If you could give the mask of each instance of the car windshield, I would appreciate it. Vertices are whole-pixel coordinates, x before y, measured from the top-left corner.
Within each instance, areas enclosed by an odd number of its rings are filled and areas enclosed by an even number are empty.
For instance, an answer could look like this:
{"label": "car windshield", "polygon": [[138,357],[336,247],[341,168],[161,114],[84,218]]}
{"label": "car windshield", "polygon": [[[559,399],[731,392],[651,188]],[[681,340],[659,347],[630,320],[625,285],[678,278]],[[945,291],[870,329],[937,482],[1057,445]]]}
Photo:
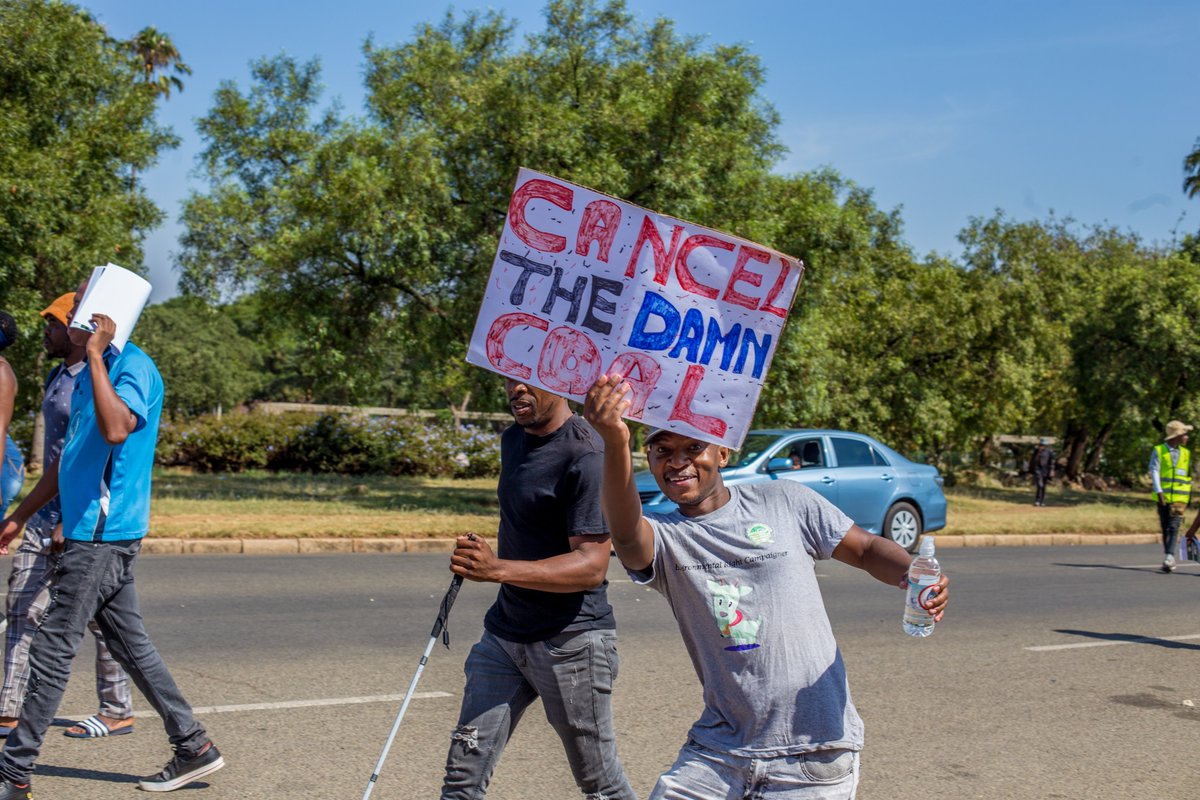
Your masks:
{"label": "car windshield", "polygon": [[741,448],[731,454],[727,468],[744,467],[759,457],[764,451],[768,450],[779,437],[771,434],[752,434],[747,436]]}

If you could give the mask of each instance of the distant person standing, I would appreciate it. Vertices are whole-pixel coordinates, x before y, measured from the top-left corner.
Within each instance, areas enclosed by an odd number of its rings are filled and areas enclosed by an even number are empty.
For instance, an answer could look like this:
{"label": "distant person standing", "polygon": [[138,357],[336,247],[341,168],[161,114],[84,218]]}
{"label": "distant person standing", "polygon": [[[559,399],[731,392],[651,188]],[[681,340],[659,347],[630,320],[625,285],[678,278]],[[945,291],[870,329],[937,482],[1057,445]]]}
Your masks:
{"label": "distant person standing", "polygon": [[1049,440],[1043,437],[1038,443],[1029,463],[1029,470],[1033,477],[1036,491],[1035,501],[1034,505],[1040,507],[1045,506],[1045,494],[1047,482],[1052,478],[1055,459],[1055,454],[1048,446]]}
{"label": "distant person standing", "polygon": [[[22,454],[9,434],[9,429],[14,409],[18,385],[15,373],[8,361],[0,355],[0,517],[20,490],[24,479],[24,464]],[[0,353],[16,342],[18,335],[18,329],[12,316],[0,311]]]}
{"label": "distant person standing", "polygon": [[[43,474],[9,519],[17,526],[24,526],[24,535],[12,561],[6,605],[7,622],[4,683],[0,689],[0,736],[8,736],[17,725],[30,676],[29,645],[49,603],[59,553],[63,547],[60,504],[58,498],[58,464],[66,436],[75,381],[85,366],[85,347],[71,342],[67,326],[76,295],[72,292],[59,297],[40,314],[45,320],[44,349],[51,358],[60,359],[46,382],[42,411],[45,422]],[[71,738],[96,738],[133,732],[131,681],[110,653],[94,619],[87,624],[96,639],[96,685],[100,703],[99,713],[68,728],[63,734]]]}
{"label": "distant person standing", "polygon": [[1179,529],[1190,497],[1192,481],[1189,450],[1185,446],[1188,441],[1188,433],[1194,427],[1173,419],[1167,425],[1165,431],[1165,441],[1155,446],[1152,451],[1149,464],[1149,470],[1158,510],[1165,556],[1161,569],[1164,573],[1174,572],[1176,563],[1175,553]]}

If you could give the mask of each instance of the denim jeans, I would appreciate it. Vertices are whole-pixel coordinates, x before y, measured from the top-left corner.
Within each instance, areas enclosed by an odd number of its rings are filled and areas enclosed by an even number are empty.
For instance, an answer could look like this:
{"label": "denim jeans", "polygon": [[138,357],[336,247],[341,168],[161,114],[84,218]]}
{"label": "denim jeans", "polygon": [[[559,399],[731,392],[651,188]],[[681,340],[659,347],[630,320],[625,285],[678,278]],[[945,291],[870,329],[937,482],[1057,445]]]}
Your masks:
{"label": "denim jeans", "polygon": [[6,436],[3,444],[3,450],[0,454],[0,519],[4,516],[7,507],[13,500],[20,490],[24,480],[24,462],[22,453],[10,436]]}
{"label": "denim jeans", "polygon": [[134,582],[133,565],[141,545],[140,540],[97,543],[69,540],[59,560],[49,608],[30,645],[29,660],[31,675],[18,726],[9,736],[0,757],[0,777],[23,783],[28,779],[49,726],[53,720],[68,681],[71,662],[82,641],[89,620],[96,619],[112,653],[163,720],[171,744],[185,757],[196,755],[210,741],[203,727],[199,724],[144,629]]}
{"label": "denim jeans", "polygon": [[540,695],[548,721],[561,738],[576,783],[588,800],[635,800],[618,757],[612,723],[611,693],[618,668],[615,630],[599,630],[563,634],[541,642],[522,644],[506,641],[486,632],[471,651],[465,664],[466,686],[457,727],[452,735],[442,795],[443,800],[475,800],[485,797],[487,786],[504,748],[528,706]]}
{"label": "denim jeans", "polygon": [[1170,504],[1157,504],[1162,535],[1165,555],[1174,555],[1177,548],[1177,540],[1183,517],[1172,515],[1170,511]]}
{"label": "denim jeans", "polygon": [[[53,586],[54,568],[59,556],[51,553],[49,541],[53,529],[61,516],[50,507],[44,507],[26,526],[21,546],[13,556],[6,603],[8,625],[5,634],[5,670],[3,684],[0,688],[0,716],[19,718],[30,675],[29,660],[30,643],[48,607]],[[132,684],[128,676],[112,656],[95,621],[91,620],[87,624],[96,641],[96,683],[100,714],[113,719],[127,719],[133,716],[132,703]]]}
{"label": "denim jeans", "polygon": [[840,749],[766,758],[737,756],[712,750],[689,740],[668,772],[661,776],[650,796],[650,800],[854,800],[859,776],[859,755],[856,751]]}

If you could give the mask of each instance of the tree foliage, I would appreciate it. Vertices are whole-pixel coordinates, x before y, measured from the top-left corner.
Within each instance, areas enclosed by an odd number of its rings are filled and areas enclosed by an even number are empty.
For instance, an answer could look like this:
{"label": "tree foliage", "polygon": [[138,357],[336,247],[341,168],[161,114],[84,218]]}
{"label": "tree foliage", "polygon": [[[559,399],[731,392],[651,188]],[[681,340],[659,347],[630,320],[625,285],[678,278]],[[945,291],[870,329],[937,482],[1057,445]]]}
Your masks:
{"label": "tree foliage", "polygon": [[194,415],[233,407],[254,397],[266,382],[264,350],[258,341],[240,332],[234,315],[221,308],[214,308],[195,297],[178,297],[146,309],[139,321],[137,335],[140,346],[152,355],[163,377],[166,394],[163,408],[170,416]]}
{"label": "tree foliage", "polygon": [[140,189],[130,190],[130,170],[150,167],[162,151],[177,144],[174,135],[154,122],[155,96],[137,86],[141,73],[123,43],[113,40],[91,16],[75,6],[51,0],[3,0],[0,4],[0,197],[0,304],[16,316],[27,335],[9,354],[19,371],[23,388],[18,400],[22,415],[37,407],[41,377],[34,374],[41,322],[35,313],[60,294],[72,290],[94,265],[112,261],[137,270],[142,267],[141,239],[163,218],[161,212]]}
{"label": "tree foliage", "polygon": [[1183,183],[1183,191],[1190,199],[1200,195],[1200,138],[1198,138],[1192,149],[1185,158],[1183,164],[1185,176]]}
{"label": "tree foliage", "polygon": [[757,59],[742,47],[707,47],[677,34],[668,21],[638,26],[619,1],[600,6],[587,0],[556,0],[548,7],[546,30],[522,43],[514,41],[513,24],[498,14],[471,14],[421,28],[411,42],[392,47],[366,43],[367,119],[345,118],[336,107],[319,112],[319,67],[282,56],[256,62],[249,90],[225,83],[200,127],[208,146],[202,158],[212,189],[192,196],[185,207],[184,290],[211,298],[247,289],[294,299],[273,309],[280,322],[302,331],[304,381],[313,397],[336,401],[369,399],[389,377],[391,397],[427,405],[458,401],[464,391],[495,395],[495,381],[464,365],[463,356],[519,166],[539,169],[698,222],[744,229],[757,217],[759,193],[780,150],[774,136],[775,114],[757,97],[763,74]]}
{"label": "tree foliage", "polygon": [[192,70],[182,59],[181,55],[168,35],[159,31],[153,27],[147,27],[138,32],[125,46],[137,59],[142,69],[143,83],[156,94],[168,99],[172,90],[183,91],[184,85],[179,75],[192,75]]}
{"label": "tree foliage", "polygon": [[[804,259],[808,271],[776,353],[755,421],[761,425],[838,427],[859,430],[948,466],[987,460],[994,434],[1061,435],[1070,475],[1092,470],[1132,476],[1165,419],[1200,415],[1200,357],[1188,324],[1200,316],[1200,258],[1194,236],[1176,250],[1149,248],[1130,234],[1055,218],[1018,222],[1001,213],[969,220],[960,234],[962,257],[917,257],[905,242],[900,211],[878,208],[870,192],[828,169],[793,176],[773,173],[781,153],[775,113],[762,98],[763,68],[750,50],[680,36],[666,19],[638,25],[620,1],[552,0],[543,31],[518,41],[513,22],[499,13],[449,15],[396,45],[369,40],[364,49],[367,98],[362,117],[322,103],[319,65],[279,56],[255,62],[249,86],[223,83],[199,128],[207,144],[200,160],[210,187],[189,197],[184,214],[183,289],[218,307],[219,323],[184,302],[169,310],[168,341],[195,324],[214,355],[235,326],[264,381],[235,381],[227,394],[434,407],[471,395],[476,406],[500,402],[495,377],[465,365],[463,358],[519,166],[542,170],[675,216],[729,231]],[[1195,195],[1199,150],[1185,161],[1185,189]],[[204,366],[188,367],[203,386],[184,393],[207,398]]]}

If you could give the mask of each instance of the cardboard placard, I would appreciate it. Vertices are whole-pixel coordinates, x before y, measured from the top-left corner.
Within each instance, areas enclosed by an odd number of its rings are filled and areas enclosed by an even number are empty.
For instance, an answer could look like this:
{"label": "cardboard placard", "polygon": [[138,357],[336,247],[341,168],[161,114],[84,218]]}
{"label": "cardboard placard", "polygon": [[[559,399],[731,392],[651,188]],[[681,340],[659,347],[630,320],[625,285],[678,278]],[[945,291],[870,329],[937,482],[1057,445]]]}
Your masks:
{"label": "cardboard placard", "polygon": [[519,175],[468,353],[468,362],[580,402],[600,374],[622,373],[632,388],[628,418],[734,448],[739,447],[748,430],[772,358],[803,272],[803,262],[743,239],[652,212],[610,196],[524,168]]}

